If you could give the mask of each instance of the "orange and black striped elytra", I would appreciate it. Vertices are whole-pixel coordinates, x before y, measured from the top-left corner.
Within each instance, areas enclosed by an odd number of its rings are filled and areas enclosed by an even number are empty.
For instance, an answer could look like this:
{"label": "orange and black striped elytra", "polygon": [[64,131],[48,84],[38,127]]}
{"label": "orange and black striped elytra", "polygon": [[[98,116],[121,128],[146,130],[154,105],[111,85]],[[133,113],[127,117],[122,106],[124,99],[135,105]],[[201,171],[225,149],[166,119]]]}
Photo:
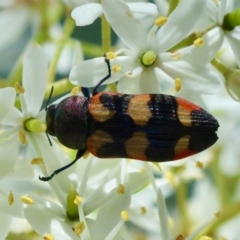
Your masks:
{"label": "orange and black striped elytra", "polygon": [[47,124],[47,132],[51,135],[56,136],[61,143],[67,147],[73,149],[79,149],[75,160],[63,168],[56,170],[53,174],[48,177],[39,178],[44,181],[49,181],[52,177],[71,165],[87,151],[99,158],[128,158],[145,161],[160,162],[176,160],[190,156],[200,152],[208,148],[216,142],[218,138],[216,132],[219,126],[217,120],[210,114],[198,106],[184,99],[168,95],[158,94],[147,94],[135,95],[106,92],[97,93],[96,88],[112,75],[108,59],[107,61],[109,73],[95,88],[93,92],[93,97],[73,96],[66,98],[57,105],[51,105],[47,110],[46,120]]}

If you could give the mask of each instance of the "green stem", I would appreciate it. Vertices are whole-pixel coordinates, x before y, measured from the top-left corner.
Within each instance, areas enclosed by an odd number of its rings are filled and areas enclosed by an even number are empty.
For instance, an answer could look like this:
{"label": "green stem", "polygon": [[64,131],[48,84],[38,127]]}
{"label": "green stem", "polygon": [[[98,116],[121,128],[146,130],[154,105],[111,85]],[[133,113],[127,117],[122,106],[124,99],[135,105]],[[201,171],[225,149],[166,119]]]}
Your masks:
{"label": "green stem", "polygon": [[214,67],[220,72],[222,73],[222,74],[225,78],[226,80],[231,72],[231,70],[218,60],[215,58],[211,61],[211,62]]}
{"label": "green stem", "polygon": [[57,45],[56,50],[54,54],[53,58],[50,64],[48,75],[48,83],[52,83],[54,81],[56,72],[57,64],[62,51],[73,30],[74,30],[75,23],[73,19],[72,19],[70,15],[68,15],[64,23],[63,32],[63,34],[60,40]]}
{"label": "green stem", "polygon": [[231,204],[221,212],[220,216],[217,218],[212,222],[196,236],[195,236],[194,240],[198,240],[203,236],[211,235],[211,233],[215,231],[220,225],[224,223],[228,220],[231,219],[236,215],[240,213],[240,202],[236,202],[236,203]]}
{"label": "green stem", "polygon": [[190,228],[189,219],[187,208],[187,191],[186,184],[183,182],[181,182],[178,186],[176,190],[177,198],[177,203],[179,212],[179,216],[181,216],[181,224],[182,224],[181,228],[184,232],[183,233],[184,235],[188,235],[189,233]]}
{"label": "green stem", "polygon": [[[74,84],[73,86],[67,78],[66,78],[53,83],[54,84],[49,84],[47,87],[47,89],[44,96],[44,99],[48,99],[52,86],[54,86],[54,90],[52,94],[52,97],[54,97],[65,94],[68,92],[70,92],[74,86]],[[15,108],[16,106],[19,110],[21,108],[20,101],[18,97],[15,102]]]}
{"label": "green stem", "polygon": [[109,24],[106,19],[104,15],[102,15],[101,20],[102,39],[102,48],[104,53],[109,52],[111,48],[111,29]]}
{"label": "green stem", "polygon": [[168,17],[170,15],[178,5],[179,4],[179,0],[170,0],[169,3]]}
{"label": "green stem", "polygon": [[[102,37],[102,49],[104,53],[109,52],[111,49],[111,29],[109,24],[106,19],[104,15],[102,15],[101,20]],[[116,90],[116,84],[114,83],[110,84],[109,83],[108,87],[115,92]]]}
{"label": "green stem", "polygon": [[48,5],[47,0],[42,0],[41,2],[40,0],[40,4],[41,22],[41,26],[38,34],[36,38],[36,42],[40,44],[48,39],[49,39],[49,34],[48,32],[50,24],[49,25],[49,20],[47,12]]}

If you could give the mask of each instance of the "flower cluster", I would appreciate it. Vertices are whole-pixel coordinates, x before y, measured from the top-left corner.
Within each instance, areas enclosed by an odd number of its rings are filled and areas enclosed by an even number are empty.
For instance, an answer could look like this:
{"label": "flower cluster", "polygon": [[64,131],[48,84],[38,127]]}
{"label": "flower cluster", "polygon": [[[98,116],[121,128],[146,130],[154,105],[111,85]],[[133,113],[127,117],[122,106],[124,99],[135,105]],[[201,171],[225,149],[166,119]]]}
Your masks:
{"label": "flower cluster", "polygon": [[[161,0],[138,2],[118,0],[84,1],[79,0],[25,1],[0,1],[0,30],[2,34],[0,42],[0,215],[4,220],[0,226],[0,239],[17,239],[20,234],[26,239],[33,239],[62,240],[74,239],[91,240],[113,240],[148,239],[153,240],[238,239],[240,232],[236,227],[239,222],[239,195],[240,191],[239,136],[240,62],[240,8],[233,0],[169,1]],[[207,150],[177,162],[151,163],[142,146],[134,146],[136,150],[131,148],[137,138],[141,138],[143,147],[151,141],[143,134],[132,135],[127,144],[124,139],[130,129],[126,125],[126,133],[121,133],[113,126],[104,132],[104,123],[113,116],[112,109],[101,101],[96,109],[83,105],[91,101],[91,87],[95,96],[100,90],[120,93],[130,97],[145,94],[142,102],[137,106],[145,112],[151,108],[146,102],[146,96],[160,96],[171,95],[180,96],[206,109],[215,116],[220,124],[217,144]],[[176,132],[176,146],[171,150],[176,152],[187,142],[190,150],[189,134],[180,138]],[[166,122],[168,131],[163,137],[163,155],[170,142],[169,137],[175,128]],[[76,111],[72,106],[78,100],[81,107],[78,120],[68,117]],[[191,113],[187,112],[177,124],[188,127]],[[134,124],[144,126],[144,119],[152,116],[142,116],[140,111]],[[119,156],[133,156],[144,161],[117,157],[125,151],[132,153]],[[91,111],[96,111],[94,120],[86,120]],[[99,28],[102,35],[102,44],[92,41],[99,38]],[[77,145],[78,151],[67,148],[65,142],[70,146]],[[113,144],[116,138],[125,146]],[[66,101],[58,113],[59,102]],[[95,120],[99,122],[96,130],[92,124]],[[176,117],[181,113],[179,109],[172,114]],[[57,115],[65,121],[53,119]],[[82,35],[84,30],[89,39]],[[153,153],[161,150],[152,148]],[[199,118],[204,120],[205,112]],[[86,124],[83,129],[79,122]],[[106,115],[98,117],[99,112]],[[77,132],[73,126],[82,130]],[[110,95],[114,99],[115,93]],[[101,154],[96,151],[102,149]]]}

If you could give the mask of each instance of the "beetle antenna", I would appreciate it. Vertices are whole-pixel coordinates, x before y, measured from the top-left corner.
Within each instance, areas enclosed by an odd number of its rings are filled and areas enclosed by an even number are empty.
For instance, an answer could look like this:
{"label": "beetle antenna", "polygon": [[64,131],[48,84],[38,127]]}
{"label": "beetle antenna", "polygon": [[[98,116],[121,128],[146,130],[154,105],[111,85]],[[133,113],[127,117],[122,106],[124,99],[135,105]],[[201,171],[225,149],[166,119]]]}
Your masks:
{"label": "beetle antenna", "polygon": [[105,81],[111,77],[111,70],[110,61],[107,57],[105,53],[104,55],[105,61],[107,65],[108,71],[107,77],[106,75],[101,81],[100,79],[99,83],[94,87],[92,94],[93,96],[97,94],[98,92],[97,93],[97,88]]}
{"label": "beetle antenna", "polygon": [[45,111],[47,111],[47,107],[52,96],[53,90],[54,90],[54,86],[52,86],[50,92],[49,97],[46,104],[45,109]]}
{"label": "beetle antenna", "polygon": [[47,138],[49,142],[50,146],[52,146],[52,143],[48,134],[47,131],[45,131]]}
{"label": "beetle antenna", "polygon": [[44,181],[48,181],[52,179],[53,177],[66,169],[70,167],[79,159],[83,156],[86,151],[86,149],[82,149],[84,150],[78,150],[75,160],[74,160],[68,164],[56,170],[50,175],[47,177],[40,177],[39,175],[39,180]]}

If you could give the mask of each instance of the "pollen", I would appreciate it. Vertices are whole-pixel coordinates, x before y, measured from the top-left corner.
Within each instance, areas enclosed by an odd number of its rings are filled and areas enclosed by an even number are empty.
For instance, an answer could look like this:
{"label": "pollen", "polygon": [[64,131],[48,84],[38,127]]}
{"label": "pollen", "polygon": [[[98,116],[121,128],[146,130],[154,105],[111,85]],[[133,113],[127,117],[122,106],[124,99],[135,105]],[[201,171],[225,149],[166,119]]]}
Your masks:
{"label": "pollen", "polygon": [[77,95],[80,91],[81,93],[81,87],[79,86],[74,87],[71,91],[71,94],[73,95]]}
{"label": "pollen", "polygon": [[21,94],[22,94],[26,91],[25,90],[18,82],[15,82],[14,86],[16,93]]}
{"label": "pollen", "polygon": [[45,240],[55,240],[54,236],[51,234],[45,234],[43,238]]}
{"label": "pollen", "polygon": [[83,199],[83,198],[77,195],[74,200],[74,204],[78,205],[82,203]]}
{"label": "pollen", "polygon": [[120,71],[121,70],[121,66],[119,65],[116,65],[112,66],[112,71],[115,73]]}
{"label": "pollen", "polygon": [[77,236],[78,236],[83,233],[83,232],[85,228],[85,223],[83,222],[78,222],[80,223],[76,223],[78,224],[76,225],[74,230]]}
{"label": "pollen", "polygon": [[25,133],[21,131],[19,131],[19,139],[22,144],[26,144],[26,142],[27,142]]}
{"label": "pollen", "polygon": [[140,210],[142,215],[146,214],[147,210],[146,207],[140,207]]}
{"label": "pollen", "polygon": [[127,211],[125,210],[121,212],[121,218],[125,221],[129,221],[129,215]]}
{"label": "pollen", "polygon": [[161,27],[162,26],[168,21],[167,17],[163,16],[159,16],[156,20],[155,18],[155,22],[154,22],[157,27]]}
{"label": "pollen", "polygon": [[199,38],[194,41],[194,46],[198,47],[202,47],[204,45],[204,41],[203,38]]}
{"label": "pollen", "polygon": [[125,188],[123,184],[119,184],[117,191],[118,194],[124,194],[125,192]]}
{"label": "pollen", "polygon": [[106,54],[106,58],[109,60],[114,59],[116,59],[117,55],[113,52],[107,52]]}
{"label": "pollen", "polygon": [[199,161],[196,162],[196,167],[198,168],[203,169],[203,162]]}
{"label": "pollen", "polygon": [[21,201],[24,203],[30,205],[28,204],[33,204],[34,202],[35,201],[31,198],[26,196],[21,196]]}
{"label": "pollen", "polygon": [[155,61],[157,56],[155,52],[151,50],[150,50],[146,52],[142,55],[141,61],[144,66],[151,66]]}
{"label": "pollen", "polygon": [[181,90],[182,86],[182,82],[180,78],[176,78],[175,81],[175,88],[176,92],[179,92]]}
{"label": "pollen", "polygon": [[12,192],[10,191],[9,195],[8,196],[8,204],[11,206],[14,202],[14,196]]}
{"label": "pollen", "polygon": [[34,165],[38,165],[43,164],[44,160],[43,162],[43,158],[39,158],[41,157],[37,158],[33,158],[31,161],[31,164]]}

